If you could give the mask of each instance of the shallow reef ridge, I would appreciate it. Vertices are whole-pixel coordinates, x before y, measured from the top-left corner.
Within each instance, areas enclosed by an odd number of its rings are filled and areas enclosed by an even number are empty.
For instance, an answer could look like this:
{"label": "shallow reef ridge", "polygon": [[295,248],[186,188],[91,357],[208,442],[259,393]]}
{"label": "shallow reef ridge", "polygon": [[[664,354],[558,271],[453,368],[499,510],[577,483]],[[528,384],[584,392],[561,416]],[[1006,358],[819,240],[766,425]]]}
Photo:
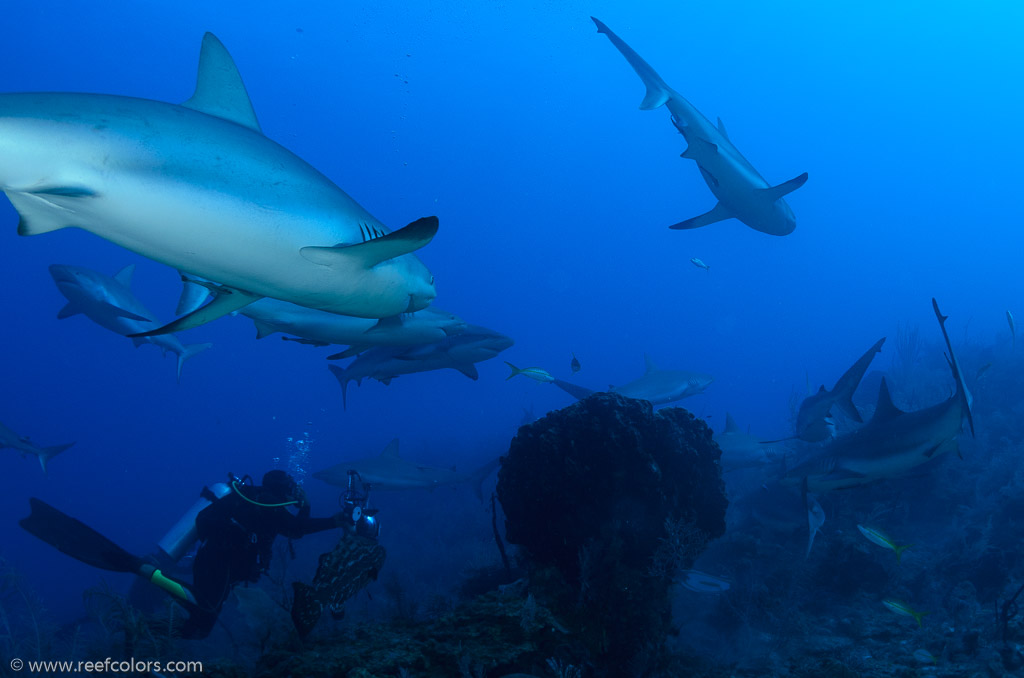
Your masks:
{"label": "shallow reef ridge", "polygon": [[601,392],[520,428],[500,466],[497,494],[505,513],[507,540],[521,547],[520,556],[529,571],[529,593],[556,617],[585,649],[586,655],[572,659],[595,666],[597,675],[628,675],[640,656],[659,656],[671,629],[670,586],[680,570],[690,568],[709,540],[724,534],[727,501],[719,464],[720,452],[707,425],[682,408],[653,409],[650,403]]}

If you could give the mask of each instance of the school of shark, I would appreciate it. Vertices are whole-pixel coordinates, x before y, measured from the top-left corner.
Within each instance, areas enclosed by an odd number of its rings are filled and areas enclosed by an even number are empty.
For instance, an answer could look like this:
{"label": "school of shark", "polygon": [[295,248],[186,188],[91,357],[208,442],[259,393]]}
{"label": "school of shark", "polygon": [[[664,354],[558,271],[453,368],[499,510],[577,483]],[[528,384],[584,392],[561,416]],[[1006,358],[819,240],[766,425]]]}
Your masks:
{"label": "school of shark", "polygon": [[[292,351],[324,351],[324,369],[339,382],[341,407],[349,409],[357,386],[373,380],[393,391],[418,374],[450,369],[474,381],[481,378],[478,366],[515,347],[514,337],[476,323],[470,310],[436,305],[435,273],[416,255],[446,232],[428,205],[404,204],[408,223],[390,228],[321,172],[263,132],[236,63],[220,40],[209,32],[202,38],[195,92],[182,104],[101,93],[0,93],[0,188],[18,214],[17,233],[33,237],[75,227],[165,267],[182,288],[174,317],[156,313],[132,291],[134,266],[100,272],[69,262],[53,262],[48,272],[67,305],[53,310],[69,333],[86,331],[85,319],[137,346],[152,345],[175,356],[175,377],[180,381],[222,347],[209,343],[183,344],[177,334],[213,323],[244,323],[264,345],[284,339]],[[974,399],[948,330],[946,310],[958,320],[967,310],[943,308],[931,298],[931,313],[945,349],[949,397],[908,411],[894,404],[892,376],[873,381],[868,408],[855,404],[855,395],[887,340],[880,337],[829,388],[810,389],[795,407],[786,432],[762,437],[744,430],[729,413],[714,439],[721,451],[720,467],[726,478],[744,478],[734,499],[755,520],[791,525],[805,533],[807,558],[826,527],[825,495],[854,492],[925,473],[941,458],[960,456],[960,441],[975,434]],[[779,178],[766,160],[767,180],[740,151],[719,118],[715,124],[670,85],[626,41],[598,19],[592,18],[602,49],[606,38],[645,88],[640,110],[669,112],[665,127],[684,137],[681,159],[693,161],[707,191],[692,176],[683,190],[710,196],[708,211],[659,228],[686,232],[734,219],[757,233],[741,229],[741,236],[781,242],[797,228],[797,217],[787,200],[798,201],[809,174]],[[547,367],[508,364],[511,383],[552,390],[567,404],[605,390],[665,408],[720,386],[695,363],[697,357],[642,357],[643,373],[630,382],[610,386],[585,370],[574,353],[567,381]],[[467,485],[483,500],[482,484],[500,466],[496,457],[469,471],[420,464],[401,456],[397,439],[356,459],[343,458],[311,475],[317,481],[345,489],[354,470],[375,490],[412,492]],[[44,446],[0,423],[0,447],[37,459],[44,474],[73,443]],[[692,591],[720,592],[730,585],[693,570],[688,579]],[[903,550],[871,527],[860,528],[868,541],[901,554]],[[714,277],[709,266],[696,257],[690,262]],[[896,614],[920,614],[886,602]],[[1014,317],[1006,313],[1015,344]]]}

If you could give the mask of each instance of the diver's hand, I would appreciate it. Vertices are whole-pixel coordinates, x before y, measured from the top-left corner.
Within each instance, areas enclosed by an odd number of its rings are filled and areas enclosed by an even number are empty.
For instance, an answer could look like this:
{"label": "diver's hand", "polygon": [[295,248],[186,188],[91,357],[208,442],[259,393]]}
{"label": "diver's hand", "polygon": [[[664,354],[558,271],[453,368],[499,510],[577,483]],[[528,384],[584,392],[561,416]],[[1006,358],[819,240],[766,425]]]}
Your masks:
{"label": "diver's hand", "polygon": [[296,488],[293,498],[296,502],[296,507],[300,510],[308,510],[309,504],[305,490],[300,486]]}
{"label": "diver's hand", "polygon": [[351,516],[344,511],[340,511],[335,514],[332,517],[336,528],[341,528],[347,532],[352,528]]}

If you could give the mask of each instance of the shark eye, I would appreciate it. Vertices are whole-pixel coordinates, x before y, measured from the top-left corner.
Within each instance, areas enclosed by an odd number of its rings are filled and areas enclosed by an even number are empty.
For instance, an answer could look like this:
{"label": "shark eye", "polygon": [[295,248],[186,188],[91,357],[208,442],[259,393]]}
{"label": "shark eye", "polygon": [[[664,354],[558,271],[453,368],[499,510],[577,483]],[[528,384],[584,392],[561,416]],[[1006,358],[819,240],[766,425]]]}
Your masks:
{"label": "shark eye", "polygon": [[432,287],[434,284],[434,276],[431,276],[429,285],[430,284]]}

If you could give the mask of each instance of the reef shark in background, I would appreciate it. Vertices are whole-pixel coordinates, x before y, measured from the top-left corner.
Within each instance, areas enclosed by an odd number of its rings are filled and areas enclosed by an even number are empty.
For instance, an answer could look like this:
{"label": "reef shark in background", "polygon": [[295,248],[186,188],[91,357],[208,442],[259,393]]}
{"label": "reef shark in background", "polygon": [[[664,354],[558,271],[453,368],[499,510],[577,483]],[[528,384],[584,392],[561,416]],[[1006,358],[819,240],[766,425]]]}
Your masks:
{"label": "reef shark in background", "polygon": [[366,319],[329,313],[273,299],[265,298],[243,308],[238,312],[254,321],[258,339],[280,332],[294,335],[316,345],[350,345],[346,351],[330,356],[331,359],[352,357],[374,346],[409,346],[436,342],[465,331],[466,323],[456,315],[431,307],[416,312],[379,320]]}
{"label": "reef shark in background", "polygon": [[724,473],[745,468],[764,467],[770,463],[783,460],[784,456],[781,451],[760,442],[758,437],[742,431],[736,423],[731,414],[726,413],[726,425],[722,432],[713,435],[713,440],[721,450],[720,464]]}
{"label": "reef shark in background", "polygon": [[[711,375],[681,370],[660,370],[645,353],[645,375],[620,387],[610,386],[608,390],[626,397],[648,401],[655,405],[671,403],[703,392],[714,380]],[[554,384],[577,399],[583,399],[596,392],[560,379],[554,379]]]}
{"label": "reef shark in background", "polygon": [[[136,298],[131,289],[131,281],[135,268],[134,264],[127,266],[113,277],[83,267],[55,264],[48,268],[58,288],[69,301],[58,313],[58,318],[62,319],[81,313],[97,324],[111,331],[124,336],[136,335],[160,326],[153,314]],[[155,336],[141,337],[136,336],[131,339],[136,347],[150,342],[165,352],[169,350],[177,355],[177,376],[179,380],[184,362],[198,353],[211,347],[210,343],[196,344],[184,346],[173,333]]]}
{"label": "reef shark in background", "polygon": [[44,473],[47,471],[47,463],[51,458],[73,446],[75,443],[46,447],[39,447],[32,443],[28,437],[21,436],[0,422],[0,449],[5,448],[15,449],[25,454],[32,454],[37,457]]}
{"label": "reef shark in background", "polygon": [[380,455],[339,463],[327,469],[314,473],[313,477],[338,487],[348,487],[348,471],[355,471],[374,490],[403,490],[426,489],[463,484],[472,484],[478,498],[482,498],[482,484],[499,465],[498,457],[470,473],[460,473],[453,467],[447,469],[427,466],[406,460],[399,455],[399,439],[393,439]]}
{"label": "reef shark in background", "polygon": [[796,228],[795,216],[783,197],[803,185],[809,176],[805,173],[776,186],[771,186],[743,156],[731,142],[720,119],[717,128],[683,97],[668,86],[656,72],[627,44],[599,20],[591,17],[600,32],[605,34],[636,72],[646,87],[646,94],[640,106],[641,110],[652,110],[666,104],[672,116],[672,122],[687,141],[688,147],[681,156],[695,161],[708,187],[720,202],[709,212],[671,226],[672,229],[694,229],[734,217],[753,229],[772,235],[787,235]]}
{"label": "reef shark in background", "polygon": [[925,409],[911,412],[902,412],[893,404],[885,379],[881,382],[878,402],[872,419],[852,433],[837,438],[791,469],[783,480],[790,484],[805,482],[808,491],[824,491],[858,486],[885,479],[896,478],[948,452],[959,451],[957,441],[966,417],[973,436],[974,428],[971,410],[972,398],[966,387],[961,369],[953,351],[945,326],[946,316],[942,315],[934,298],[932,302],[948,351],[948,360],[957,388],[950,399]]}
{"label": "reef shark in background", "polygon": [[207,305],[148,335],[193,328],[267,296],[326,311],[368,318],[383,318],[424,308],[436,297],[431,274],[412,252],[427,244],[438,230],[437,218],[427,216],[393,233],[317,170],[263,134],[239,73],[228,52],[216,37],[208,33],[203,39],[195,94],[182,105],[111,95],[68,93],[0,94],[0,187],[20,215],[19,235],[33,235],[70,227],[81,228],[154,260],[221,285],[220,293]]}
{"label": "reef shark in background", "polygon": [[468,325],[464,332],[430,344],[411,347],[374,347],[363,353],[345,368],[334,365],[328,365],[341,386],[343,395],[343,406],[347,408],[347,385],[351,380],[360,383],[365,378],[373,378],[387,385],[396,377],[407,374],[443,369],[455,369],[475,381],[479,376],[475,363],[493,358],[514,344],[513,340],[505,335],[480,326]]}
{"label": "reef shark in background", "polygon": [[801,404],[797,413],[796,432],[793,437],[772,441],[765,441],[766,444],[784,440],[797,439],[809,442],[820,442],[832,437],[834,423],[831,417],[831,407],[836,406],[850,419],[858,423],[864,422],[853,402],[853,396],[875,354],[879,353],[886,339],[884,336],[870,348],[839,378],[831,391],[826,390],[822,384],[817,393],[807,397]]}

